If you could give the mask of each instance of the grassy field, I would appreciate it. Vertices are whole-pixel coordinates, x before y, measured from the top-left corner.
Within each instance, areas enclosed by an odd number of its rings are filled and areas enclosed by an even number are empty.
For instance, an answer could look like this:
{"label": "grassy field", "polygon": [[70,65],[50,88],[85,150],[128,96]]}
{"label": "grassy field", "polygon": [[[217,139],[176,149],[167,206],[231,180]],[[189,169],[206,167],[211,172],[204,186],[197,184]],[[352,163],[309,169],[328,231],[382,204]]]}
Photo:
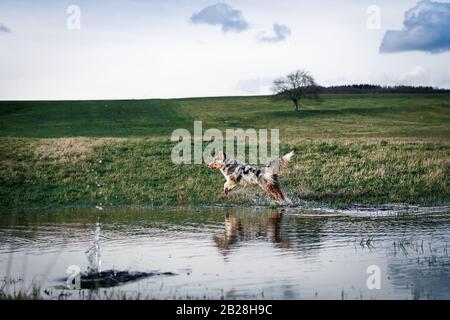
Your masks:
{"label": "grassy field", "polygon": [[301,112],[296,113],[288,102],[274,101],[266,97],[240,97],[155,100],[104,101],[0,102],[0,207],[8,209],[24,207],[118,205],[161,205],[268,204],[263,194],[255,188],[238,191],[228,200],[219,199],[224,178],[217,172],[212,172],[204,165],[174,165],[169,158],[174,143],[170,142],[171,132],[177,128],[185,128],[193,132],[193,120],[203,120],[203,130],[210,128],[280,128],[281,152],[293,149],[297,154],[292,164],[283,175],[284,188],[296,205],[305,203],[332,205],[398,203],[433,205],[449,204],[450,122],[450,94],[377,94],[373,95],[325,95],[316,101],[305,101]]}

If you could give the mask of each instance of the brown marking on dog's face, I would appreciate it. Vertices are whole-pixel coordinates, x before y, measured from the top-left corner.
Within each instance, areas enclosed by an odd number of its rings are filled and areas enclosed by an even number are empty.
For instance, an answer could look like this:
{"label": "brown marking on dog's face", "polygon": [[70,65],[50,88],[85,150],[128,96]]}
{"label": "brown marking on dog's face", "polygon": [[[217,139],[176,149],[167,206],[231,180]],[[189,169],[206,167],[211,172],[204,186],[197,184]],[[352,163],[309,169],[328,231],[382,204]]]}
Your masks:
{"label": "brown marking on dog's face", "polygon": [[211,163],[208,164],[208,167],[213,170],[217,170],[223,168],[225,165],[225,155],[223,152],[219,152],[219,153],[214,159]]}
{"label": "brown marking on dog's face", "polygon": [[222,168],[222,165],[219,164],[214,162],[212,162],[208,165],[210,169],[214,170],[218,170],[218,169]]}

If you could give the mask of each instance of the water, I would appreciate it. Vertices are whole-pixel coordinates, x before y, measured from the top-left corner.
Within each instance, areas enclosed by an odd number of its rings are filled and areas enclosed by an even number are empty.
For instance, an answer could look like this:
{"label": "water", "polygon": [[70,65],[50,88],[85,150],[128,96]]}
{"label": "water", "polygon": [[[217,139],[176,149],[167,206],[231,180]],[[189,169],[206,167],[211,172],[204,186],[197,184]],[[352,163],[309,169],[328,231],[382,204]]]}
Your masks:
{"label": "water", "polygon": [[99,223],[97,221],[96,226],[94,240],[91,247],[85,252],[88,261],[87,274],[94,274],[99,272],[100,271],[101,263],[100,240],[99,242],[101,228]]}
{"label": "water", "polygon": [[[0,287],[4,293],[28,289],[37,284],[42,297],[47,299],[112,298],[205,299],[450,299],[450,262],[447,249],[450,242],[450,217],[448,208],[398,210],[394,208],[375,210],[368,208],[343,210],[313,210],[309,211],[229,208],[189,209],[144,209],[140,208],[68,209],[4,213],[0,213],[0,277],[7,280]],[[65,288],[66,271],[69,266],[77,266],[83,271],[100,272],[100,250],[102,270],[118,270],[155,275],[110,288],[73,290]],[[380,270],[379,289],[368,289],[375,284],[376,270]],[[164,273],[177,274],[169,277]]]}

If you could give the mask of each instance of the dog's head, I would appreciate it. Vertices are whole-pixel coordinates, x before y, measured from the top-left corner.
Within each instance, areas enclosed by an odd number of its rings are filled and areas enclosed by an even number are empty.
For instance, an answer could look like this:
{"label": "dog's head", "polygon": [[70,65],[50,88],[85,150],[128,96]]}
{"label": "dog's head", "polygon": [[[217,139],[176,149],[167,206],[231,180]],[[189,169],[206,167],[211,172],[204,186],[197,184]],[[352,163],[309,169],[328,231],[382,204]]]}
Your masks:
{"label": "dog's head", "polygon": [[223,152],[219,152],[219,153],[213,160],[213,161],[208,164],[208,167],[213,170],[217,170],[223,168],[225,165],[225,161],[226,157],[224,153]]}

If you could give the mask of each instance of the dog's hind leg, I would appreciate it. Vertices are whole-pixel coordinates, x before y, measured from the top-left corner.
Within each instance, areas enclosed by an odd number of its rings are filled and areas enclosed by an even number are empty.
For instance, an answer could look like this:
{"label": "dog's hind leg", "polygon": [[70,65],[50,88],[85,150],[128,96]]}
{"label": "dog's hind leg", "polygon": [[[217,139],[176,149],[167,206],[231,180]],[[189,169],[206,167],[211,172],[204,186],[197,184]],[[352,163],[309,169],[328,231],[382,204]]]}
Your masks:
{"label": "dog's hind leg", "polygon": [[272,197],[280,204],[284,204],[286,201],[286,199],[284,195],[280,189],[278,188],[280,187],[273,187],[269,192]]}
{"label": "dog's hind leg", "polygon": [[282,191],[281,190],[280,184],[278,180],[278,177],[276,175],[272,177],[272,179],[265,184],[261,186],[263,190],[267,192],[270,196],[280,204],[284,204],[286,203],[286,199]]}

